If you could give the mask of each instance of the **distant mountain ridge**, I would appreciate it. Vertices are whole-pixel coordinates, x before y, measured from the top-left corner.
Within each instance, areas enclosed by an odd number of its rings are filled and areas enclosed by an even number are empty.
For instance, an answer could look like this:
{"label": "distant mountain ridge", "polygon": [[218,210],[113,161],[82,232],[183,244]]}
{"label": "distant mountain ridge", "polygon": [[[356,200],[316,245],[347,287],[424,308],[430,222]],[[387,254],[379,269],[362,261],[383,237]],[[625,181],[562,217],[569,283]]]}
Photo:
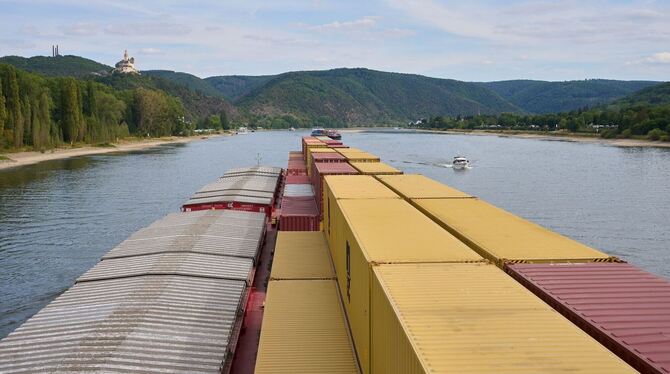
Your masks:
{"label": "distant mountain ridge", "polygon": [[619,99],[642,89],[658,84],[660,82],[646,81],[626,81],[595,79],[574,81],[554,82],[527,80],[517,80],[480,83],[480,84],[494,91],[507,100],[527,112],[540,114],[570,111],[586,107],[592,107]]}
{"label": "distant mountain ridge", "polygon": [[42,74],[49,76],[71,76],[81,78],[92,74],[103,73],[109,73],[113,67],[92,60],[77,56],[69,55],[52,57],[42,56],[36,56],[28,58],[17,56],[8,56],[0,57],[0,63],[9,64],[26,71]]}
{"label": "distant mountain ridge", "polygon": [[427,77],[418,75],[383,72],[360,68],[354,69],[336,69],[324,71],[309,71],[285,73],[268,80],[265,84],[253,90],[236,103],[239,107],[257,115],[276,116],[291,115],[301,119],[321,123],[332,123],[338,125],[369,125],[392,122],[396,123],[433,115],[470,115],[480,113],[494,114],[504,112],[517,112],[521,110],[509,103],[493,91],[472,83]]}
{"label": "distant mountain ridge", "polygon": [[85,58],[74,56],[45,57],[39,56],[28,58],[14,56],[0,57],[0,63],[7,63],[28,71],[53,76],[93,77],[97,80],[118,87],[145,87],[163,90],[181,99],[190,115],[195,118],[215,114],[220,110],[245,113],[253,118],[277,116],[297,120],[299,124],[312,124],[347,126],[400,123],[428,116],[466,116],[480,114],[499,114],[504,112],[527,113],[546,113],[561,112],[614,103],[638,91],[651,88],[660,82],[642,81],[590,80],[558,82],[519,80],[492,82],[466,82],[448,79],[433,78],[419,75],[384,72],[361,68],[290,72],[276,75],[256,76],[216,76],[203,79],[191,74],[166,70],[144,70],[140,79],[104,76],[112,67]]}

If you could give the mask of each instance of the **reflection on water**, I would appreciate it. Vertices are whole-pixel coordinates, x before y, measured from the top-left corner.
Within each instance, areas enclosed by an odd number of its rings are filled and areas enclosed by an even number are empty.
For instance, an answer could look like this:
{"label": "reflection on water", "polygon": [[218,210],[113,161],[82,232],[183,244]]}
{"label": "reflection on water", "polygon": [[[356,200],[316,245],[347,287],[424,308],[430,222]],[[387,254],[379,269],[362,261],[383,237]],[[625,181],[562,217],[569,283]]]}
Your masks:
{"label": "reflection on water", "polygon": [[[103,254],[134,232],[170,212],[175,212],[194,190],[213,180],[229,168],[255,164],[258,156],[263,164],[285,167],[288,150],[300,150],[300,132],[271,132],[194,142],[123,154],[111,154],[52,161],[0,172],[0,325],[0,337],[4,336],[72,284],[76,278],[96,263]],[[670,189],[670,151],[663,149],[620,148],[588,144],[479,136],[396,133],[344,133],[344,142],[380,155],[384,160],[408,173],[421,173],[478,196],[515,213],[661,275],[670,277],[667,248],[670,212],[664,205]],[[457,153],[470,158],[472,169],[460,172],[445,167]]]}

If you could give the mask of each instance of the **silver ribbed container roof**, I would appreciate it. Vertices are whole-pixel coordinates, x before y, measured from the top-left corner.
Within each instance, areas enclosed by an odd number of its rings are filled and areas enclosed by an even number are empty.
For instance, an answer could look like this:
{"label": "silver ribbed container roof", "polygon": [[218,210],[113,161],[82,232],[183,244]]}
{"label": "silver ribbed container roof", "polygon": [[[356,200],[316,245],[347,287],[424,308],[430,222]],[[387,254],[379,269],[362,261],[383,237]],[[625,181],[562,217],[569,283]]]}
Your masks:
{"label": "silver ribbed container roof", "polygon": [[201,373],[219,373],[224,362],[229,359],[229,345],[234,325],[243,301],[245,286],[244,281],[176,276],[144,276],[77,284],[56,299],[0,342],[0,373],[88,372]]}
{"label": "silver ribbed container roof", "polygon": [[274,192],[276,189],[278,177],[261,177],[238,176],[232,177],[222,178],[203,187],[195,193],[199,193],[215,191],[238,190],[263,191],[268,192]]}
{"label": "silver ribbed container roof", "polygon": [[235,195],[237,196],[217,196],[205,198],[194,198],[190,199],[184,203],[184,206],[200,204],[223,203],[230,202],[234,202],[252,204],[265,205],[269,206],[273,203],[271,198],[261,198],[255,197],[241,196]]}
{"label": "silver ribbed container roof", "polygon": [[253,259],[245,258],[197,253],[167,252],[166,253],[152,254],[130,257],[105,259],[78,278],[77,282],[82,282],[109,279],[132,277],[146,275],[181,275],[186,276],[247,281],[250,277],[253,266]]}
{"label": "silver ribbed container roof", "polygon": [[182,213],[175,213],[169,214],[163,218],[153,223],[149,228],[161,226],[171,226],[195,223],[205,223],[210,222],[223,224],[248,225],[255,225],[259,221],[265,223],[266,217],[265,213],[226,210],[206,210],[202,211],[190,212],[186,214]]}
{"label": "silver ribbed container roof", "polygon": [[191,199],[204,198],[212,197],[237,196],[257,197],[262,198],[272,198],[274,195],[274,191],[265,191],[243,190],[224,190],[222,191],[216,191],[198,192],[191,196]]}
{"label": "silver ribbed container roof", "polygon": [[249,167],[235,168],[229,169],[224,175],[232,174],[249,173],[261,173],[278,175],[282,173],[282,168],[277,167],[261,166],[252,166],[254,167]]}
{"label": "silver ribbed container roof", "polygon": [[129,240],[123,242],[103,256],[103,260],[125,257],[174,252],[185,252],[225,256],[244,257],[255,261],[261,241],[259,238],[253,239],[247,239],[224,237],[196,236],[189,235],[176,235],[156,238]]}
{"label": "silver ribbed container roof", "polygon": [[313,188],[311,184],[287,184],[284,189],[283,196],[291,197],[310,196],[314,196],[314,192]]}

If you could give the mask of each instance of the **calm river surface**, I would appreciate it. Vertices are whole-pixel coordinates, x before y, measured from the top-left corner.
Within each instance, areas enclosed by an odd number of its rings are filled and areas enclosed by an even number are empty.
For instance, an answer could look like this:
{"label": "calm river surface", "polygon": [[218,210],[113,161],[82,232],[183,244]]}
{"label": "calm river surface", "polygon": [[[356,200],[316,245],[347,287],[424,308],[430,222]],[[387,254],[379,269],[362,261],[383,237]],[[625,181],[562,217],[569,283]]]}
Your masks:
{"label": "calm river surface", "polygon": [[[180,145],[169,145],[141,152],[83,157],[42,163],[0,172],[0,339],[73,284],[76,278],[98,262],[102,255],[136,231],[168,213],[178,211],[180,205],[199,187],[214,180],[229,168],[254,165],[259,155],[263,164],[285,167],[288,151],[300,149],[301,132],[267,132],[231,137],[222,137]],[[421,173],[460,189],[577,240],[620,257],[649,271],[670,278],[670,211],[667,204],[670,193],[670,149],[638,148],[621,148],[592,144],[481,136],[401,133],[344,133],[344,143],[378,154],[384,161],[409,173]],[[458,172],[445,167],[458,152],[471,158],[472,170]]]}

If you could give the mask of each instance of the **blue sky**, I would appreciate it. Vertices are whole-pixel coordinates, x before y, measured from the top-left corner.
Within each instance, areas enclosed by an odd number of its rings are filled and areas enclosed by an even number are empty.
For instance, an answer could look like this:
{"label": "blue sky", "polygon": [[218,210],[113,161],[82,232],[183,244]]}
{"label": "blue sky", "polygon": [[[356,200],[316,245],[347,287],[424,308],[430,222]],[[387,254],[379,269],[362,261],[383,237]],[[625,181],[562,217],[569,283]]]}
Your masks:
{"label": "blue sky", "polygon": [[112,65],[120,59],[125,48],[134,56],[139,69],[165,69],[189,72],[202,77],[233,74],[256,75],[298,70],[316,70],[340,67],[359,67],[473,81],[516,79],[566,80],[595,78],[667,80],[670,75],[670,0],[501,1],[393,0],[352,1],[346,0],[193,1],[29,0],[14,1],[0,0],[0,55],[50,55],[52,44],[59,44],[61,53],[79,55]]}

